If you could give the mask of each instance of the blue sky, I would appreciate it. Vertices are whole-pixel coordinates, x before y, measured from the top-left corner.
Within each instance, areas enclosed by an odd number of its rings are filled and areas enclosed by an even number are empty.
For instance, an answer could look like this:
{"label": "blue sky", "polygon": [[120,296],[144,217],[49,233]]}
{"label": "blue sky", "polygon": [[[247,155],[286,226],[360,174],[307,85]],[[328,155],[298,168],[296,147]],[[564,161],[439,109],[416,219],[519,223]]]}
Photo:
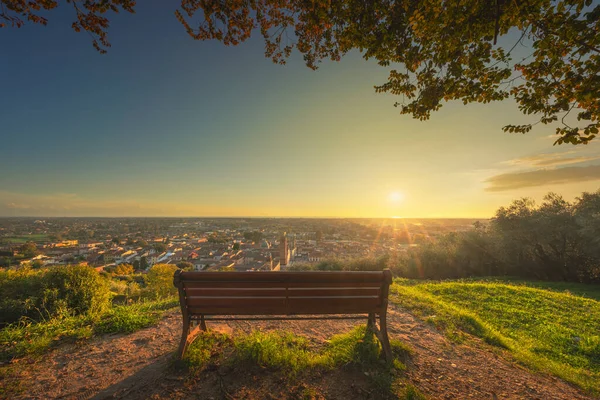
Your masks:
{"label": "blue sky", "polygon": [[317,72],[308,69],[297,54],[284,66],[276,65],[264,57],[264,45],[258,37],[236,47],[192,40],[173,15],[173,5],[156,1],[137,4],[135,15],[121,14],[113,18],[108,37],[114,46],[103,56],[94,50],[88,35],[71,31],[72,13],[63,7],[50,14],[48,27],[28,25],[19,29],[3,29],[0,33],[2,92],[0,99],[0,215],[70,216],[183,215],[327,216],[486,217],[513,198],[529,196],[539,199],[551,189],[572,198],[584,190],[591,191],[600,188],[599,148],[596,142],[588,146],[554,146],[551,127],[537,128],[529,135],[509,135],[500,130],[504,124],[532,121],[521,115],[511,101],[489,105],[447,104],[426,123],[400,115],[393,105],[395,97],[375,93],[372,86],[386,81],[387,70],[364,60],[356,53],[348,54],[340,63],[324,62]]}

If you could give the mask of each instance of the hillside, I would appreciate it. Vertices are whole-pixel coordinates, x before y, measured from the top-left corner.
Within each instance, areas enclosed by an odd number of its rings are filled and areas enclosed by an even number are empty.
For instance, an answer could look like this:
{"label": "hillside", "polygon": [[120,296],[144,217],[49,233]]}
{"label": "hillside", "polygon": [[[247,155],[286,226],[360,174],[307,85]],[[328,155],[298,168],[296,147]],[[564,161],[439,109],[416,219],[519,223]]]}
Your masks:
{"label": "hillside", "polygon": [[398,280],[393,288],[395,294],[394,301],[432,323],[457,341],[463,340],[465,332],[479,337],[491,345],[508,350],[518,361],[531,368],[553,374],[593,392],[600,393],[600,305],[598,287],[589,285],[565,284],[534,284],[495,282],[452,282],[424,283]]}
{"label": "hillside", "polygon": [[[545,342],[552,343],[570,333],[565,330],[569,324],[580,324],[579,338],[589,344],[593,337],[588,329],[599,314],[597,301],[567,294],[520,286],[481,282],[471,283],[415,284],[403,281],[395,283],[390,314],[390,338],[410,349],[399,355],[399,362],[390,370],[375,362],[342,361],[332,369],[311,365],[296,368],[305,357],[325,354],[334,335],[349,332],[360,322],[346,321],[318,322],[282,321],[211,323],[214,334],[196,342],[191,352],[195,357],[189,368],[174,368],[171,357],[180,336],[180,319],[177,311],[170,312],[155,326],[127,335],[105,335],[87,341],[63,345],[41,358],[33,360],[21,359],[3,368],[4,376],[2,383],[4,394],[14,398],[126,398],[130,399],[163,398],[292,398],[296,399],[325,398],[338,399],[419,398],[419,392],[429,398],[476,398],[587,399],[595,396],[553,376],[522,367],[527,362],[515,348],[522,345],[530,353],[542,355],[562,366],[587,361],[586,366],[574,370],[591,391],[595,385],[581,377],[596,377],[598,362],[593,350],[565,360],[543,351]],[[249,334],[256,329],[265,332],[292,332],[284,344],[293,358],[273,360],[272,337]],[[559,305],[555,301],[568,301],[554,315],[555,323],[542,318],[546,313],[530,312]],[[533,341],[544,323],[554,327],[557,335]],[[238,360],[240,349],[236,344],[240,339],[252,341],[244,362]],[[516,326],[510,315],[528,316],[531,321],[528,328]],[[299,342],[302,353],[292,354]],[[569,309],[575,311],[570,319],[565,319]],[[585,315],[575,305],[587,307]],[[504,324],[509,327],[507,332],[499,328]],[[462,314],[468,308],[472,314]],[[478,322],[483,328],[477,331]]]}

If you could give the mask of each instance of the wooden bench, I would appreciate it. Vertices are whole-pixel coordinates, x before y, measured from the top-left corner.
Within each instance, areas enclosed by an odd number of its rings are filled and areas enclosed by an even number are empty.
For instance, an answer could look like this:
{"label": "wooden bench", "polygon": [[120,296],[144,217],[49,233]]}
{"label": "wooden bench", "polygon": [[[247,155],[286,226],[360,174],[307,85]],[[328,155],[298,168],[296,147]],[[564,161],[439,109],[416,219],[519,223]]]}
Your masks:
{"label": "wooden bench", "polygon": [[[387,270],[372,272],[188,272],[177,270],[174,275],[174,285],[178,288],[183,320],[183,329],[177,357],[182,358],[187,348],[201,330],[206,330],[206,321],[318,319],[350,319],[367,318],[367,328],[376,334],[382,346],[384,356],[388,362],[393,360],[388,336],[386,319],[389,289],[392,280],[391,271]],[[375,319],[379,317],[379,328]]]}

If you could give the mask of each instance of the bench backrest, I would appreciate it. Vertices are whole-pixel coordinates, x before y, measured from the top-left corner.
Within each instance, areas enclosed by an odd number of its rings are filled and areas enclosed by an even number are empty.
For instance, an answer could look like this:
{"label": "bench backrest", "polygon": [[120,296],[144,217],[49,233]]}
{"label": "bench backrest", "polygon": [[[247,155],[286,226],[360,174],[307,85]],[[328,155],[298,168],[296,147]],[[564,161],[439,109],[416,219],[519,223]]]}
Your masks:
{"label": "bench backrest", "polygon": [[267,272],[192,272],[176,271],[173,284],[179,289],[181,308],[189,315],[284,315],[307,314],[337,314],[382,313],[387,307],[387,299],[392,278],[389,270],[371,272],[283,272],[279,271]]}

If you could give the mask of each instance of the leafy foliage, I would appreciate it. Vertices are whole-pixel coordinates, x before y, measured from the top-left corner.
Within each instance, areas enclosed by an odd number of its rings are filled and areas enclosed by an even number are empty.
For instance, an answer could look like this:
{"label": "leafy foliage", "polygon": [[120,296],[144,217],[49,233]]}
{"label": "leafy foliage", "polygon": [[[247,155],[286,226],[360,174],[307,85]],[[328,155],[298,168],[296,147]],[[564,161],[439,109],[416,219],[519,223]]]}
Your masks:
{"label": "leafy foliage", "polygon": [[0,301],[0,323],[9,323],[24,318],[38,320],[51,318],[62,315],[75,315],[94,314],[105,310],[109,301],[109,291],[107,282],[100,274],[90,267],[73,265],[64,267],[58,267],[48,270],[34,270],[27,268],[15,270],[0,271],[0,287],[2,294]]}
{"label": "leafy foliage", "polygon": [[489,226],[480,225],[469,231],[448,234],[433,242],[427,243],[411,251],[406,259],[402,260],[394,271],[399,275],[411,278],[441,279],[480,276],[511,276],[531,279],[579,282],[600,282],[600,192],[584,193],[572,203],[553,193],[548,194],[539,206],[530,199],[520,199],[497,211]]}
{"label": "leafy foliage", "polygon": [[74,315],[87,314],[95,314],[104,311],[109,304],[109,294],[108,283],[96,270],[84,265],[71,265],[69,266],[52,268],[47,272],[45,277],[44,304],[46,310],[57,312],[63,308],[68,313],[73,313]]}
{"label": "leafy foliage", "polygon": [[120,264],[116,266],[112,272],[115,275],[130,275],[134,273],[134,269],[133,265],[129,264]]}
{"label": "leafy foliage", "polygon": [[[446,101],[460,100],[464,103],[498,101],[512,97],[523,114],[537,116],[537,121],[527,124],[508,125],[503,128],[507,132],[527,133],[536,123],[549,124],[558,123],[556,143],[587,143],[597,135],[600,127],[600,6],[589,0],[544,0],[520,1],[498,0],[492,3],[475,0],[452,2],[437,0],[315,0],[309,2],[290,0],[224,1],[218,0],[182,0],[175,15],[192,38],[199,40],[218,40],[227,45],[236,45],[248,39],[257,29],[265,40],[265,56],[282,65],[295,49],[301,53],[308,67],[315,69],[323,59],[339,60],[350,50],[359,50],[366,59],[375,59],[382,67],[395,66],[390,70],[388,81],[375,87],[376,91],[402,96],[403,100],[396,103],[402,113],[424,121]],[[110,46],[106,34],[109,24],[106,14],[123,10],[133,13],[135,2],[131,0],[87,1],[67,1],[73,7],[76,17],[73,28],[77,32],[84,30],[93,35],[93,46],[103,53]],[[58,0],[0,0],[0,21],[12,26],[22,26],[27,21],[46,25],[47,21],[41,14],[58,6]],[[517,31],[516,40],[506,48],[497,44],[497,38]],[[531,54],[521,59],[513,60],[518,46],[530,48]],[[577,127],[567,116],[576,111]]]}
{"label": "leafy foliage", "polygon": [[176,265],[166,264],[156,264],[149,270],[144,279],[146,286],[144,293],[145,293],[146,297],[157,299],[166,298],[177,295],[177,290],[173,284],[173,280],[174,272],[178,269]]}
{"label": "leafy foliage", "polygon": [[39,252],[35,243],[31,242],[28,242],[19,247],[19,253],[23,255],[23,257],[27,258],[31,258],[39,254]]}

